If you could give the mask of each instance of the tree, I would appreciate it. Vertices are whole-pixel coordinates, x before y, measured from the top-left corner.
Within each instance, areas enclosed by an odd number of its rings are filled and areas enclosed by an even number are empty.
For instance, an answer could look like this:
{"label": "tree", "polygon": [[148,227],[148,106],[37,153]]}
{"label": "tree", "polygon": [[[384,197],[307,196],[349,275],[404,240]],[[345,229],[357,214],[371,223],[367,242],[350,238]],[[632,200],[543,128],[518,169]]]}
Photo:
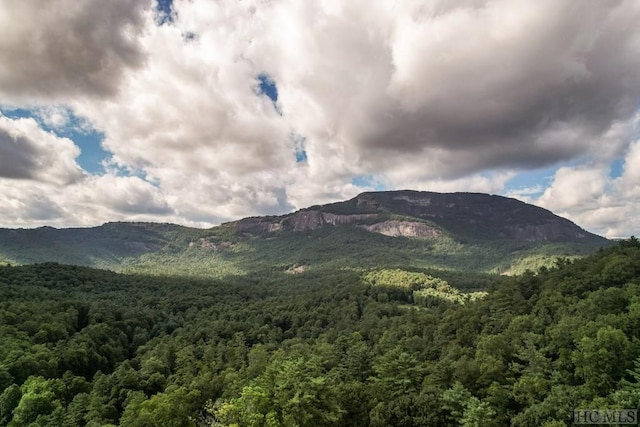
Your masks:
{"label": "tree", "polygon": [[395,347],[381,356],[374,362],[373,367],[376,375],[371,378],[372,383],[381,388],[379,395],[381,400],[385,400],[389,396],[395,397],[410,393],[416,392],[420,385],[424,374],[423,370],[414,356],[405,352],[399,347]]}
{"label": "tree", "polygon": [[58,384],[59,380],[47,380],[42,377],[30,377],[21,387],[22,396],[19,402],[13,413],[13,423],[17,425],[28,425],[37,420],[39,416],[44,416],[51,415],[55,410],[60,410],[64,407],[56,395],[56,389],[59,389],[60,384]]}
{"label": "tree", "polygon": [[460,382],[456,382],[451,388],[442,393],[443,407],[449,411],[452,417],[461,427],[480,427],[492,425],[492,422],[495,412],[487,402],[483,402],[479,399],[471,394]]}
{"label": "tree", "polygon": [[13,384],[6,388],[0,395],[0,425],[6,425],[10,421],[13,416],[13,411],[18,405],[22,397],[22,393],[19,386],[15,384]]}
{"label": "tree", "polygon": [[73,399],[67,407],[63,427],[78,427],[87,425],[87,420],[86,416],[88,411],[89,401],[89,395],[86,393],[80,393],[75,395]]}
{"label": "tree", "polygon": [[630,343],[624,332],[610,326],[604,326],[598,330],[595,337],[584,337],[579,341],[578,348],[574,351],[572,359],[576,367],[576,374],[583,379],[585,386],[595,395],[602,395],[612,389],[626,372],[629,365]]}
{"label": "tree", "polygon": [[265,371],[251,384],[243,388],[239,397],[230,400],[217,402],[211,409],[215,418],[225,424],[233,424],[253,426],[273,426],[280,425],[284,427],[297,426],[338,425],[344,412],[338,403],[337,388],[331,376],[327,375],[322,366],[322,361],[317,355],[303,355],[297,352],[289,356],[281,351],[275,353]]}
{"label": "tree", "polygon": [[161,427],[187,427],[196,426],[193,415],[194,411],[194,400],[198,394],[197,392],[189,392],[183,387],[174,387],[162,393],[155,395],[148,399],[142,392],[132,392],[127,404],[121,420],[121,426],[126,427]]}

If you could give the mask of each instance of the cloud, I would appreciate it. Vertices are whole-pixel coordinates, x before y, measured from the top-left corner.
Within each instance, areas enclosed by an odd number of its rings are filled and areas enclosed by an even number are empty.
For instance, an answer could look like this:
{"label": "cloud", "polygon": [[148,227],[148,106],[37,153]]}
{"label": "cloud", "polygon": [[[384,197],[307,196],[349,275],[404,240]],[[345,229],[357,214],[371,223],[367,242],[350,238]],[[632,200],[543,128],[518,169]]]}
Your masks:
{"label": "cloud", "polygon": [[[151,26],[139,41],[149,56],[143,70],[129,70],[118,95],[112,99],[79,103],[75,108],[105,133],[104,148],[114,154],[111,163],[134,172],[139,172],[160,186],[177,210],[188,219],[204,220],[229,219],[257,213],[279,213],[294,208],[286,199],[285,187],[291,180],[291,171],[296,169],[296,142],[289,125],[266,96],[258,96],[254,90],[259,84],[260,68],[241,57],[243,42],[236,33],[243,31],[243,16],[227,16],[221,5],[209,4],[205,11],[198,11],[199,3],[185,4],[177,13],[184,21],[184,28],[171,25]],[[185,40],[183,33],[188,29],[198,32],[197,38]]]}
{"label": "cloud", "polygon": [[[371,176],[388,188],[501,192],[519,172],[561,167],[542,196],[520,195],[584,221],[595,230],[613,230],[612,213],[637,193],[630,165],[617,182],[607,176],[610,161],[626,156],[627,166],[637,159],[629,143],[636,138],[640,89],[640,3],[632,0],[587,3],[574,0],[474,0],[451,2],[320,1],[173,1],[171,19],[157,20],[152,2],[69,0],[44,5],[12,0],[0,6],[0,104],[39,106],[39,120],[53,130],[69,126],[69,117],[79,117],[106,137],[102,145],[110,156],[105,177],[87,177],[73,189],[85,199],[63,196],[52,201],[86,210],[91,191],[101,192],[98,185],[108,185],[110,190],[93,201],[100,207],[96,213],[72,214],[61,208],[65,221],[85,224],[113,215],[169,219],[191,224],[209,224],[249,215],[281,213],[313,204],[348,198],[367,188],[354,184],[354,178]],[[36,142],[24,143],[19,154],[5,135],[3,148],[16,162],[2,167],[1,175],[35,180]],[[278,97],[273,100],[258,90],[267,77]],[[44,135],[29,136],[29,141],[44,141]],[[41,179],[63,182],[56,174]],[[141,178],[117,176],[122,171]]]}
{"label": "cloud", "polygon": [[51,195],[56,193],[48,190],[53,189],[48,184],[9,180],[5,178],[0,178],[0,226],[9,227],[30,227],[42,225],[56,225],[64,216],[64,209],[51,200]]}
{"label": "cloud", "polygon": [[[405,188],[426,191],[449,192],[458,192],[456,191],[468,192],[487,193],[492,194],[501,192],[505,185],[515,174],[511,172],[498,172],[500,173],[476,174],[453,180],[440,180],[418,181],[413,182],[409,181],[399,181],[409,186]],[[393,188],[399,188],[403,184],[398,184]]]}
{"label": "cloud", "polygon": [[52,106],[49,106],[36,110],[36,115],[43,124],[49,128],[54,129],[65,129],[70,123],[71,119],[69,110],[65,108]]}
{"label": "cloud", "polygon": [[163,193],[152,185],[137,177],[121,177],[107,175],[103,176],[87,176],[83,179],[63,187],[46,182],[16,181],[0,177],[0,226],[10,227],[23,226],[28,227],[46,225],[62,227],[75,226],[90,226],[111,221],[149,221],[180,222],[200,226],[205,224],[194,222],[188,222],[178,217],[166,201]]}
{"label": "cloud", "polygon": [[[402,169],[408,158],[425,166],[417,178],[456,178],[492,168],[537,168],[597,152],[599,139],[619,120],[627,120],[635,111],[640,93],[638,32],[632,22],[640,16],[640,9],[636,2],[603,3],[503,1],[481,2],[457,2],[446,7],[437,2],[388,6],[383,2],[364,6],[329,3],[333,8],[315,5],[297,6],[285,3],[273,19],[280,31],[267,39],[284,48],[260,47],[272,56],[270,73],[278,83],[283,115],[293,117],[309,144],[318,144],[327,152],[335,143],[359,166],[369,171]],[[625,146],[618,139],[614,152],[620,154]]]}
{"label": "cloud", "polygon": [[624,194],[625,198],[637,197],[640,201],[640,168],[637,166],[640,165],[640,139],[631,144],[626,155],[623,173],[617,181],[620,191]]}
{"label": "cloud", "polygon": [[100,205],[115,212],[122,214],[141,214],[163,216],[173,212],[164,199],[162,192],[138,177],[118,177],[110,175],[106,175],[98,177],[92,177],[76,189],[76,195],[70,199],[76,203],[90,205]]}
{"label": "cloud", "polygon": [[539,202],[545,206],[556,212],[564,212],[571,208],[578,207],[582,210],[589,210],[599,207],[599,199],[605,192],[609,180],[607,171],[600,168],[568,167],[562,167],[556,173],[553,181],[551,185],[540,198]]}
{"label": "cloud", "polygon": [[131,176],[118,176],[112,171],[101,176],[92,176],[84,172],[75,161],[81,151],[70,139],[59,137],[42,129],[33,118],[10,119],[0,114],[0,226],[55,225],[59,226],[90,225],[115,220],[130,220],[134,219],[155,220],[170,216],[175,222],[184,222],[184,218],[175,217],[174,209],[170,207],[162,191],[139,177]]}
{"label": "cloud", "polygon": [[637,166],[640,162],[640,141],[636,141],[630,145],[625,157],[623,173],[619,178],[611,178],[606,166],[579,167],[563,167],[558,170],[549,188],[536,200],[530,200],[559,214],[565,216],[586,228],[612,238],[625,238],[637,233],[640,228],[640,174],[637,170]]}
{"label": "cloud", "polygon": [[66,138],[60,138],[52,134],[43,131],[33,119],[19,119],[13,120],[0,115],[0,177],[48,182],[63,185],[70,183],[82,178],[83,172],[74,159],[81,153],[78,147],[70,140]]}
{"label": "cloud", "polygon": [[98,1],[94,0],[58,0],[50,2],[26,2],[18,0],[6,0],[0,3],[0,95],[6,104],[33,103],[57,99],[66,102],[70,96],[110,96],[117,92],[124,70],[142,65],[144,56],[137,42],[143,24],[143,13],[149,6],[148,2],[131,0]]}

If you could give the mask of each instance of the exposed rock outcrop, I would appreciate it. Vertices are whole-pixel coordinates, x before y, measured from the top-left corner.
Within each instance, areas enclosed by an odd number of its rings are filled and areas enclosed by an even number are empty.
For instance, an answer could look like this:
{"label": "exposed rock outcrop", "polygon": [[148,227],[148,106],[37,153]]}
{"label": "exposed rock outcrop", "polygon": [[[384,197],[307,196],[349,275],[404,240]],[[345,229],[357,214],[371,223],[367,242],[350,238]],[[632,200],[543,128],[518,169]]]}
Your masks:
{"label": "exposed rock outcrop", "polygon": [[393,220],[390,220],[370,225],[366,225],[360,226],[368,231],[394,237],[421,237],[423,238],[436,237],[440,234],[437,229],[425,223],[417,222]]}
{"label": "exposed rock outcrop", "polygon": [[285,226],[286,229],[291,229],[295,231],[304,231],[316,229],[322,226],[325,222],[321,212],[313,210],[309,211],[303,211],[294,213],[282,220],[281,224]]}
{"label": "exposed rock outcrop", "polygon": [[285,230],[300,231],[305,231],[314,230],[326,225],[356,225],[359,223],[369,221],[376,218],[378,214],[365,214],[341,215],[313,210],[301,211],[282,217],[273,219],[269,221],[262,218],[249,218],[236,222],[236,227],[240,232],[254,234],[256,235]]}
{"label": "exposed rock outcrop", "polygon": [[362,214],[344,215],[340,215],[329,213],[322,213],[322,217],[325,223],[333,225],[350,225],[373,220],[379,216],[376,214]]}
{"label": "exposed rock outcrop", "polygon": [[376,218],[378,214],[365,214],[341,215],[313,210],[311,211],[303,211],[292,214],[283,220],[281,223],[285,228],[297,231],[304,231],[317,229],[325,225],[350,225],[357,224],[364,221],[369,221]]}

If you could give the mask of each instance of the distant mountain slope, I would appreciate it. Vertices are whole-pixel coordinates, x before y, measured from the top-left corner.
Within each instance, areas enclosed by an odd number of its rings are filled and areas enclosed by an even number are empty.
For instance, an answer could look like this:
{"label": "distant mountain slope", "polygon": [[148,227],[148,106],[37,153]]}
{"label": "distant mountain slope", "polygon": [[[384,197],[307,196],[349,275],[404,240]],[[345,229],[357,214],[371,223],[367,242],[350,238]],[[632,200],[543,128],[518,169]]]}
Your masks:
{"label": "distant mountain slope", "polygon": [[573,223],[548,211],[510,198],[476,193],[441,193],[405,191],[363,193],[347,201],[312,207],[283,216],[251,217],[209,229],[196,229],[170,224],[136,223],[110,223],[94,228],[57,229],[46,227],[35,229],[0,229],[0,261],[15,263],[57,262],[113,269],[117,271],[215,276],[238,274],[275,268],[295,273],[307,268],[334,267],[425,267],[497,272],[516,272],[546,264],[559,257],[584,255],[609,244],[608,240],[585,231]]}
{"label": "distant mountain slope", "polygon": [[286,216],[273,218],[247,218],[236,223],[241,230],[257,233],[285,230],[305,231],[328,225],[355,225],[373,232],[390,235],[401,235],[407,237],[434,237],[443,232],[461,237],[492,240],[501,239],[540,242],[572,242],[606,244],[606,239],[583,230],[575,224],[544,209],[513,199],[500,196],[477,193],[436,193],[404,190],[396,191],[363,193],[350,200],[321,206],[314,206]]}

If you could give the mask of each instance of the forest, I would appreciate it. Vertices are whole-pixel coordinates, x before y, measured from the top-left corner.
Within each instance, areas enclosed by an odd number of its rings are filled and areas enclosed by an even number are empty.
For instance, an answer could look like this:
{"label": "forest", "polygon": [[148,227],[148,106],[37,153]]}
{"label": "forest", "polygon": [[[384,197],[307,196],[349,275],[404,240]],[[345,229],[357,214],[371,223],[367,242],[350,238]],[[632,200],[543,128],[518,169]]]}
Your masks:
{"label": "forest", "polygon": [[514,276],[408,268],[328,268],[297,272],[269,269],[215,278],[171,277],[125,274],[53,263],[0,267],[0,425],[19,426],[476,426],[555,427],[572,425],[574,409],[640,408],[640,242],[633,237],[579,259],[558,258],[554,266]]}

